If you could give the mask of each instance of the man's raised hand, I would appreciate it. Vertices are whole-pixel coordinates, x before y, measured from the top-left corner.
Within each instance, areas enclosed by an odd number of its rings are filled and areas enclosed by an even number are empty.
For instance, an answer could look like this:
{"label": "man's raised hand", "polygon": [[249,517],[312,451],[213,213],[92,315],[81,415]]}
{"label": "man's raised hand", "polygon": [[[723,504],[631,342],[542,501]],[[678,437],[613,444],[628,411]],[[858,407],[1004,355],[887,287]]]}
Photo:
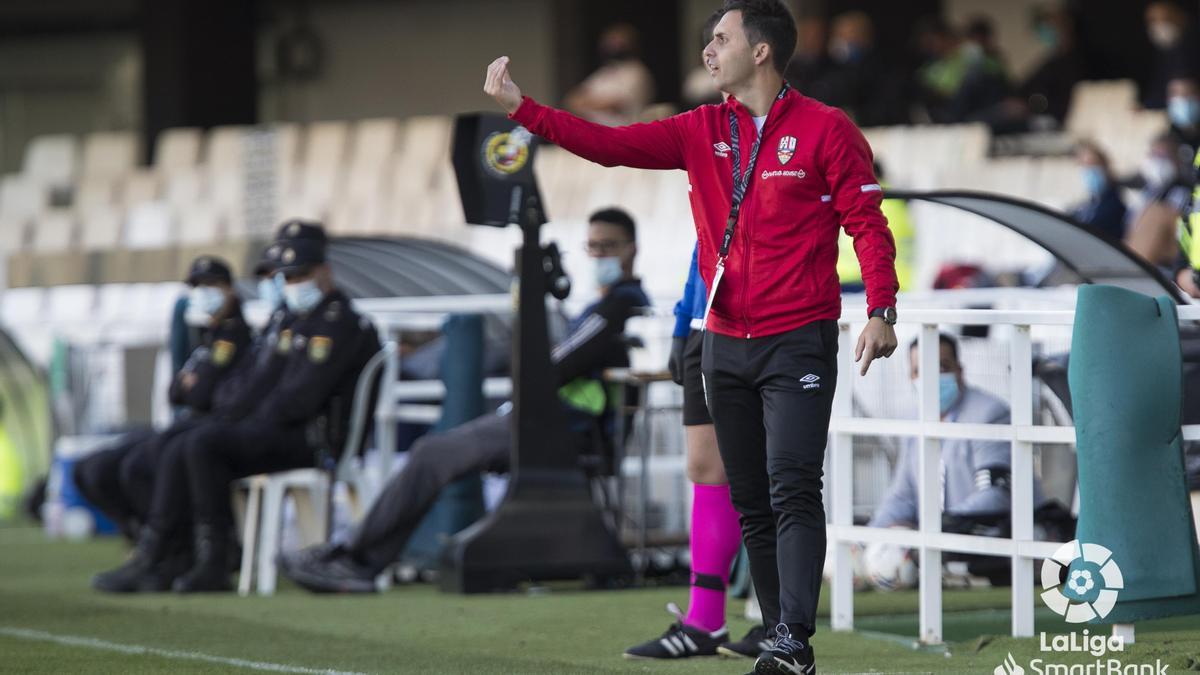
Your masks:
{"label": "man's raised hand", "polygon": [[502,56],[491,63],[488,67],[485,80],[484,91],[490,96],[509,114],[515,112],[522,102],[522,94],[520,89],[513,81],[508,72],[509,57]]}

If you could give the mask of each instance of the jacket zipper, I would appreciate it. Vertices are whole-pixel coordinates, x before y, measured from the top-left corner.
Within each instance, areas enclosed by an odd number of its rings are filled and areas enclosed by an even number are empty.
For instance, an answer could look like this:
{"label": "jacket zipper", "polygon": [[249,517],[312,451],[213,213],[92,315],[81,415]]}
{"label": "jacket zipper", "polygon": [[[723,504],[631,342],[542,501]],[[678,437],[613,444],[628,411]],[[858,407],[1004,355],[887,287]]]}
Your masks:
{"label": "jacket zipper", "polygon": [[744,257],[744,275],[741,293],[741,304],[744,332],[747,339],[751,338],[748,302],[748,288],[750,284],[751,274],[750,276],[752,258],[750,248],[750,237],[748,229],[748,224],[750,221],[747,211],[743,209],[742,234]]}

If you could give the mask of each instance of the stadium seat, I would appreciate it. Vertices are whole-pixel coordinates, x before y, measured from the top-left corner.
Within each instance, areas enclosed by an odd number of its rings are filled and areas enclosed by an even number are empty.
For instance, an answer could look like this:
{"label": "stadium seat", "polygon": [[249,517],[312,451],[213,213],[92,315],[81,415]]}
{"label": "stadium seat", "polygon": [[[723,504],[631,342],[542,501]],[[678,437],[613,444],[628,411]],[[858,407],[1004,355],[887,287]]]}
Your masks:
{"label": "stadium seat", "polygon": [[35,217],[49,205],[48,193],[44,187],[25,175],[11,174],[0,179],[0,218],[26,220]]}
{"label": "stadium seat", "polygon": [[158,199],[160,188],[159,178],[151,171],[138,169],[127,174],[119,188],[119,195],[118,204],[126,208],[132,208],[145,203],[154,201]]}
{"label": "stadium seat", "polygon": [[166,201],[175,213],[184,213],[200,204],[206,197],[205,192],[204,175],[198,167],[181,168],[164,175],[164,196]]}
{"label": "stadium seat", "polygon": [[401,130],[399,121],[392,118],[363,119],[354,123],[349,156],[351,168],[378,169],[385,165],[394,153],[398,150]]}
{"label": "stadium seat", "polygon": [[79,325],[91,324],[97,300],[96,287],[89,284],[56,286],[47,289],[46,308],[46,315],[52,323],[71,323]]}
{"label": "stadium seat", "polygon": [[43,314],[43,307],[45,300],[45,290],[41,288],[9,288],[0,293],[0,319],[6,326],[14,327],[32,324],[38,322]]}
{"label": "stadium seat", "polygon": [[215,243],[223,238],[221,217],[218,208],[210,203],[198,203],[178,212],[180,221],[179,244],[187,246],[201,246]]}
{"label": "stadium seat", "polygon": [[296,204],[305,217],[326,218],[339,189],[346,157],[349,123],[331,121],[314,123],[307,128],[304,134],[305,139],[298,182],[287,200]]}
{"label": "stadium seat", "polygon": [[81,177],[93,179],[99,178],[116,179],[131,172],[138,165],[139,159],[140,145],[137,135],[131,132],[101,132],[87,135],[84,139]]}
{"label": "stadium seat", "polygon": [[94,206],[79,213],[81,220],[81,229],[80,244],[83,250],[90,251],[115,249],[120,245],[124,213],[114,206]]}
{"label": "stadium seat", "polygon": [[10,218],[0,217],[0,254],[6,254],[22,250],[27,243],[28,227],[28,220],[19,218]]}
{"label": "stadium seat", "polygon": [[38,136],[31,140],[26,148],[22,168],[22,174],[30,179],[37,185],[52,189],[69,189],[76,175],[78,168],[78,149],[76,137],[65,134]]}
{"label": "stadium seat", "polygon": [[243,164],[243,136],[251,127],[239,126],[219,126],[209,131],[204,154],[204,164],[209,170],[214,172],[241,171]]}
{"label": "stadium seat", "polygon": [[1136,83],[1131,80],[1114,80],[1110,81],[1087,81],[1076,84],[1072,94],[1071,104],[1065,124],[1065,129],[1077,138],[1110,138],[1120,135],[1128,125],[1129,120],[1137,106],[1137,96]]}
{"label": "stadium seat", "polygon": [[90,210],[110,207],[114,204],[116,195],[116,184],[114,180],[109,178],[97,178],[83,177],[74,192],[72,204],[77,214],[84,218]]}
{"label": "stadium seat", "polygon": [[59,253],[72,249],[76,242],[77,223],[73,211],[66,209],[52,209],[42,214],[35,223],[33,233],[32,250],[39,253]]}
{"label": "stadium seat", "polygon": [[172,245],[176,240],[174,225],[168,205],[164,202],[152,201],[131,206],[126,221],[123,240],[125,246],[132,249],[163,248]]}
{"label": "stadium seat", "polygon": [[154,166],[155,170],[163,175],[168,175],[178,170],[195,168],[199,164],[203,137],[203,131],[197,128],[173,128],[162,131],[158,136],[155,143]]}

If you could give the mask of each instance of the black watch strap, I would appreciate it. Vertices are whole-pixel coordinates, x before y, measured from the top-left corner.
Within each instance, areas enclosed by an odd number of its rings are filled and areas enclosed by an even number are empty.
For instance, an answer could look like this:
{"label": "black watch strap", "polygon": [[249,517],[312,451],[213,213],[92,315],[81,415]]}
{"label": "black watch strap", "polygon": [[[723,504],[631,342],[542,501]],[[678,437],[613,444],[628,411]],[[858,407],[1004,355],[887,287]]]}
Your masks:
{"label": "black watch strap", "polygon": [[897,318],[896,308],[892,307],[880,307],[871,311],[869,315],[870,318],[880,318],[890,325],[895,325]]}

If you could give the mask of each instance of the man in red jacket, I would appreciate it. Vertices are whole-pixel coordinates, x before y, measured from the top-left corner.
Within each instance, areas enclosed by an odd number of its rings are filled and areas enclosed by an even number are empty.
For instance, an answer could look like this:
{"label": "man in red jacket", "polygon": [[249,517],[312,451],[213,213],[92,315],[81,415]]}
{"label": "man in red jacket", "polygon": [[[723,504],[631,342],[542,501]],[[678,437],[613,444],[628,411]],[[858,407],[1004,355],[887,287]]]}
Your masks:
{"label": "man in red jacket", "polygon": [[755,674],[816,672],[811,645],[825,549],[825,519],[821,496],[822,466],[835,383],[840,291],[836,270],[838,227],[844,228],[853,238],[867,292],[869,321],[858,340],[856,355],[864,375],[871,361],[895,351],[895,246],[880,208],[882,193],[873,173],[871,152],[863,136],[843,112],[797,94],[784,83],[782,73],[795,48],[795,23],[780,0],[728,0],[704,56],[717,88],[730,94],[725,103],[704,106],[658,122],[611,128],[593,124],[525,98],[508,73],[509,58],[501,57],[489,65],[484,88],[519,124],[564,148],[601,165],[688,171],[699,246],[699,263],[709,294],[702,362],[707,396],[766,625],[777,629],[773,649],[758,658]]}

